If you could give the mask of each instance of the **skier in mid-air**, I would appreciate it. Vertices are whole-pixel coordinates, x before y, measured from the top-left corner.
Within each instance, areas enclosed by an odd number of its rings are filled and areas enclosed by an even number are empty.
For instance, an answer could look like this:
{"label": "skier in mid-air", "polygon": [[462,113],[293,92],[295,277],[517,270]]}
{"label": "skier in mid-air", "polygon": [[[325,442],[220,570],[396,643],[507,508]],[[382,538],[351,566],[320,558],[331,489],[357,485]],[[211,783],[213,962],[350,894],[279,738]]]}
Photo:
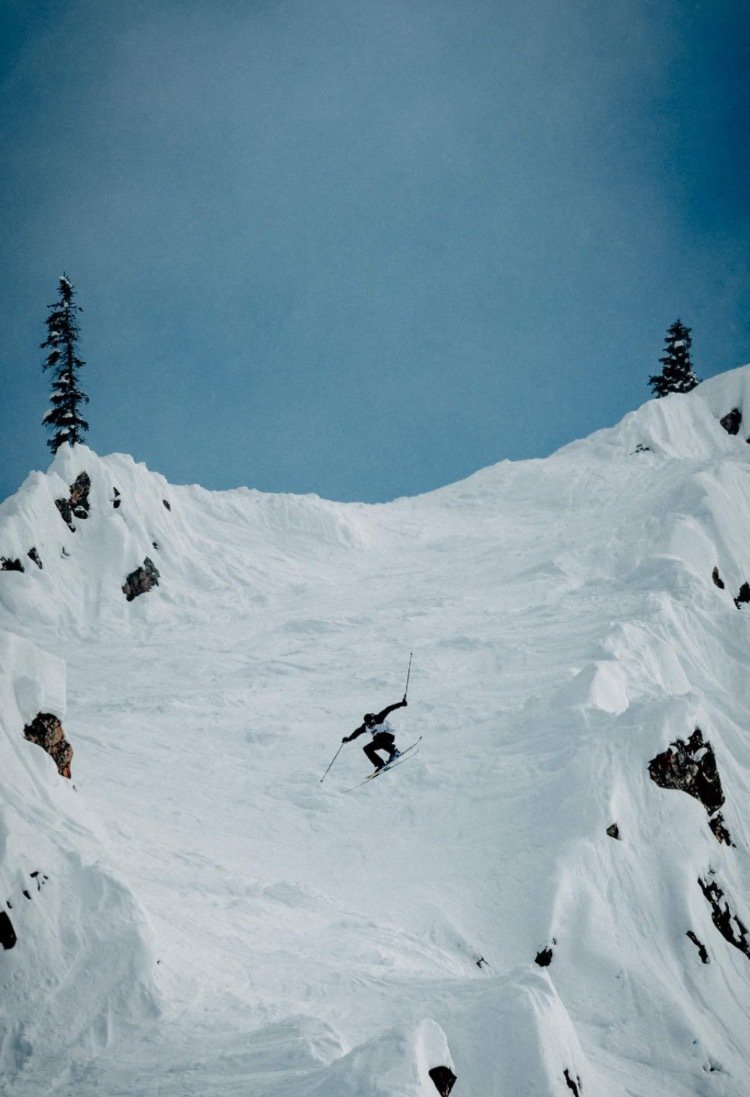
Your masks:
{"label": "skier in mid-air", "polygon": [[[388,715],[396,709],[407,706],[406,694],[403,700],[387,707],[378,714],[366,713],[363,719],[363,723],[348,736],[343,737],[342,743],[346,743],[369,731],[372,736],[372,741],[364,746],[363,751],[378,771],[398,758],[401,753],[396,747],[394,730],[387,719]],[[388,751],[388,757],[386,761],[381,758],[377,751]]]}

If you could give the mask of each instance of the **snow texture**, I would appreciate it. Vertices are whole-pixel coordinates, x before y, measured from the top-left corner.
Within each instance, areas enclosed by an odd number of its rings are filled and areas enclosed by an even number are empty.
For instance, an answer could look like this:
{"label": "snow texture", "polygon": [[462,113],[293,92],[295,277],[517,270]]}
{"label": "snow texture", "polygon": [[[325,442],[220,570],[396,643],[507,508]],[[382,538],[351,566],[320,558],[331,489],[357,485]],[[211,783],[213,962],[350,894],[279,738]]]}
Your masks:
{"label": "snow texture", "polygon": [[[0,508],[0,556],[26,562],[33,546],[44,566],[0,572],[1,906],[18,940],[0,953],[0,1075],[9,1097],[196,1097],[435,1097],[429,1070],[444,1065],[457,1075],[453,1097],[566,1097],[575,1085],[584,1097],[745,1097],[750,1043],[750,959],[719,932],[705,890],[709,881],[733,925],[750,925],[748,838],[750,614],[733,597],[750,576],[750,446],[718,421],[736,407],[750,426],[750,366],[654,402],[545,460],[499,464],[431,494],[377,506],[170,484],[129,457],[63,446],[47,473],[34,472]],[[649,761],[699,726],[714,751],[733,846],[717,842],[698,799],[650,780]],[[412,649],[409,707],[392,715],[401,748],[422,733],[421,752],[410,764],[345,794],[369,770],[360,739],[344,745],[324,782],[319,778],[361,716],[400,699]],[[23,728],[39,711],[58,715],[75,750],[72,782],[59,777],[52,759],[23,738]],[[91,480],[88,517],[70,529],[55,505],[83,471]],[[128,603],[122,585],[149,558],[160,582]],[[554,941],[548,967],[534,961]]]}

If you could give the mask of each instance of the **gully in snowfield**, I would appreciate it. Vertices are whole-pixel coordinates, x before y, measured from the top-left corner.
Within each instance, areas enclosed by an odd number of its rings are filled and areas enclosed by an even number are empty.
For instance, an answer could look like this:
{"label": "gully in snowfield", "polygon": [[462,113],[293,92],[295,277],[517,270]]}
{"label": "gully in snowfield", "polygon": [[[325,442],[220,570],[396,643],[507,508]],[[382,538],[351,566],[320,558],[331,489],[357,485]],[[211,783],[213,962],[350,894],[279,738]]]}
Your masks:
{"label": "gully in snowfield", "polygon": [[[372,741],[363,747],[364,752],[377,771],[393,761],[400,756],[400,751],[396,749],[394,731],[387,719],[388,715],[396,709],[407,706],[406,694],[402,701],[389,706],[377,714],[368,713],[364,717],[363,723],[349,735],[342,738],[342,743],[349,742],[368,731],[372,734]],[[388,756],[385,761],[379,756],[378,751],[388,751]]]}

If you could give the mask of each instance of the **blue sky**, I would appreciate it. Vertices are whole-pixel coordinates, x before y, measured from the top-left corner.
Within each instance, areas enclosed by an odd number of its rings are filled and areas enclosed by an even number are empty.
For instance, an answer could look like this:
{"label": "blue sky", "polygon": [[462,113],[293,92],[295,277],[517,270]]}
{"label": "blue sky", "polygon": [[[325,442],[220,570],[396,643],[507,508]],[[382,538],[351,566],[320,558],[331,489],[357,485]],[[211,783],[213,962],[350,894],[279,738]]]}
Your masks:
{"label": "blue sky", "polygon": [[376,501],[432,489],[503,458],[539,456],[615,420],[647,398],[667,328],[678,316],[693,329],[695,371],[703,378],[750,361],[748,165],[750,141],[750,16],[744,3],[647,0],[189,0],[141,3],[5,0],[0,15],[2,226],[2,498],[50,458],[41,424],[50,380],[41,370],[44,320],[62,270],[71,275],[82,307],[82,385],[90,397],[88,443],[100,453],[125,450],[176,482],[316,493],[332,498]]}

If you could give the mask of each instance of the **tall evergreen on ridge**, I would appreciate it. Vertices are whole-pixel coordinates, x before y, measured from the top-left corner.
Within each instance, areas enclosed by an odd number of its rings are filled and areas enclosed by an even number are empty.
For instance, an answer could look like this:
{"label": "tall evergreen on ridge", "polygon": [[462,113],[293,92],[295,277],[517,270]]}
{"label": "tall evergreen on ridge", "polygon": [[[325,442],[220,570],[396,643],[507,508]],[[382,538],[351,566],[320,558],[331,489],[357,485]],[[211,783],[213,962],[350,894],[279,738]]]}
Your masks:
{"label": "tall evergreen on ridge", "polygon": [[690,330],[678,319],[669,327],[665,343],[664,354],[660,359],[663,367],[661,375],[651,376],[648,382],[652,389],[652,393],[658,398],[671,393],[686,393],[701,383],[694,373],[690,354],[691,340]]}
{"label": "tall evergreen on ridge", "polygon": [[52,370],[54,375],[52,385],[51,408],[43,417],[43,424],[55,433],[46,443],[54,453],[67,441],[70,445],[83,441],[83,434],[89,429],[89,425],[80,415],[81,405],[90,401],[79,387],[77,372],[86,363],[75,353],[80,330],[75,315],[83,309],[74,302],[75,291],[67,276],[63,274],[59,280],[59,299],[49,307],[49,314],[46,323],[48,333],[45,342],[41,344],[42,349],[49,348],[49,353],[43,365],[44,370]]}

